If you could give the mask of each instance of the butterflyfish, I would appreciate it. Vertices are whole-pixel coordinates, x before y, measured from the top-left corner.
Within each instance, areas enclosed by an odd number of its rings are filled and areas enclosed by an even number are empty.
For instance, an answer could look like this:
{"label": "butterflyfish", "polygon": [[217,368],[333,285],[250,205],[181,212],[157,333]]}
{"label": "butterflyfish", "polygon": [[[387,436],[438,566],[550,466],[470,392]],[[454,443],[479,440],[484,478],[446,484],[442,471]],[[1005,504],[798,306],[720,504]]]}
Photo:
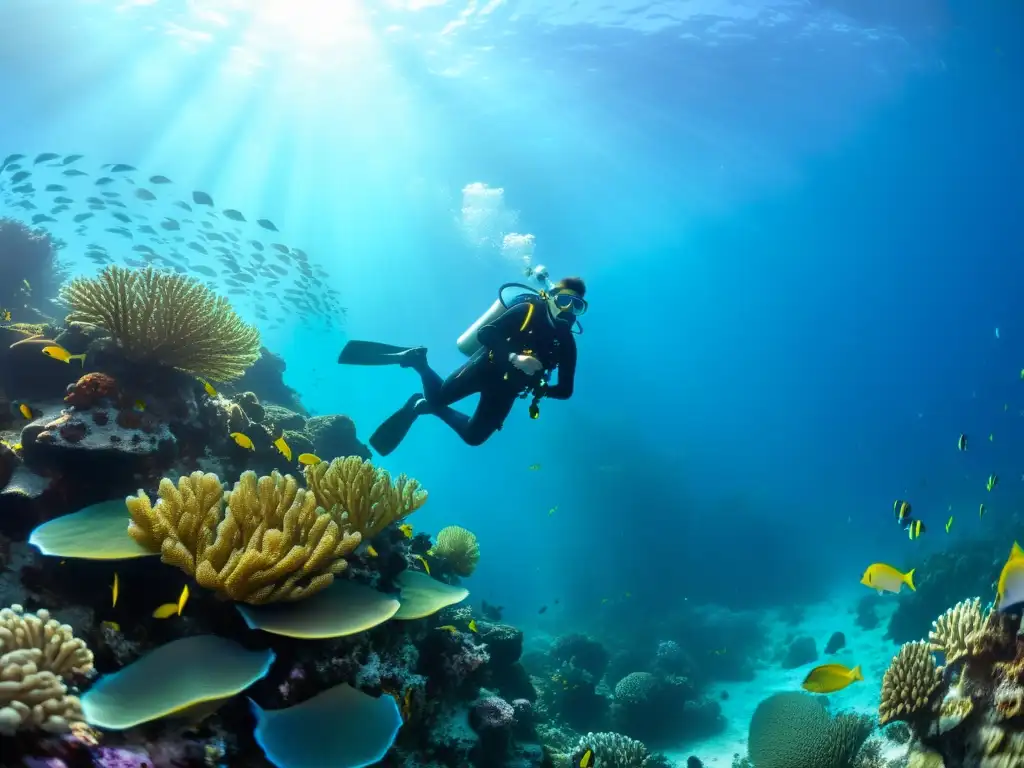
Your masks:
{"label": "butterflyfish", "polygon": [[573,756],[572,761],[572,768],[595,768],[594,756],[593,749],[587,748]]}
{"label": "butterflyfish", "polygon": [[378,557],[378,553],[376,549],[371,545],[367,545],[366,552],[372,557]]}
{"label": "butterflyfish", "polygon": [[235,432],[228,435],[241,447],[248,450],[253,451],[254,447],[252,440],[246,435],[240,432]]}
{"label": "butterflyfish", "polygon": [[413,529],[411,524],[406,523],[399,526],[398,530],[399,529],[406,538],[411,538],[413,535]]}
{"label": "butterflyfish", "polygon": [[880,594],[886,592],[899,593],[905,583],[912,591],[916,591],[913,581],[914,568],[904,574],[890,565],[880,563],[874,563],[867,568],[863,575],[860,583],[878,591]]}
{"label": "butterflyfish", "polygon": [[902,525],[908,519],[910,518],[911,512],[911,506],[909,502],[897,499],[894,503],[894,513],[898,521]]}
{"label": "butterflyfish", "polygon": [[20,403],[18,406],[18,411],[22,417],[28,420],[35,418],[35,414],[31,408],[25,403]]}
{"label": "butterflyfish", "polygon": [[112,591],[112,607],[116,607],[119,595],[119,576],[116,571],[113,578],[113,582],[111,587]]}
{"label": "butterflyfish", "polygon": [[313,453],[303,453],[298,456],[298,462],[303,465],[309,466],[321,463],[321,459]]}
{"label": "butterflyfish", "polygon": [[926,530],[924,524],[919,520],[911,520],[907,526],[908,536],[910,540],[915,540],[921,536]]}
{"label": "butterflyfish", "polygon": [[1024,552],[1018,543],[1014,542],[1009,556],[1001,571],[996,587],[997,595],[996,605],[998,610],[1003,611],[1009,610],[1024,603]]}
{"label": "butterflyfish", "polygon": [[160,606],[153,612],[153,617],[163,619],[176,615],[180,616],[188,600],[189,594],[188,585],[185,585],[176,603],[167,603]]}
{"label": "butterflyfish", "polygon": [[290,462],[292,458],[292,450],[285,440],[283,435],[273,441],[274,445],[284,457],[288,461]]}
{"label": "butterflyfish", "polygon": [[842,664],[832,663],[818,666],[811,670],[800,686],[811,693],[826,694],[833,693],[845,688],[854,682],[864,680],[859,665],[851,669]]}
{"label": "butterflyfish", "polygon": [[78,360],[83,367],[87,353],[77,354],[71,354],[68,350],[57,344],[48,346],[42,348],[42,354],[65,363],[69,363],[73,360]]}

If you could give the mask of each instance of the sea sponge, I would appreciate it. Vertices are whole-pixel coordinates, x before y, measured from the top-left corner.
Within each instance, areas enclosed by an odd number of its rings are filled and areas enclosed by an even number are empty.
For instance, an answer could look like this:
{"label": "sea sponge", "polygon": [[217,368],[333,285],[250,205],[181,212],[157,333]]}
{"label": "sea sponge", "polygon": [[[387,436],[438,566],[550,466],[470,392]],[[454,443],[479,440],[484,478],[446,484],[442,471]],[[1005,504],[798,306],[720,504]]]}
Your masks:
{"label": "sea sponge", "polygon": [[300,600],[325,588],[348,566],[344,558],[360,544],[361,535],[343,530],[333,515],[318,507],[314,495],[299,487],[295,478],[274,473],[258,479],[252,471],[243,474],[230,493],[224,494],[218,476],[199,472],[180,478],[177,487],[166,477],[160,482],[158,503],[154,506],[144,491],[126,501],[131,518],[128,534],[147,550],[160,552],[163,562],[175,565],[194,577],[200,585],[227,595],[233,600],[258,605],[270,602]]}
{"label": "sea sponge", "polygon": [[427,492],[421,489],[419,483],[402,473],[393,484],[389,473],[356,456],[350,456],[310,466],[305,469],[306,482],[319,505],[344,521],[343,525],[347,530],[360,533],[365,541],[369,541],[391,523],[400,521],[421,507],[427,499]]}
{"label": "sea sponge", "polygon": [[617,768],[646,768],[646,766],[655,764],[655,758],[651,756],[646,746],[641,742],[621,734],[608,732],[598,733],[589,732],[581,738],[575,750],[574,754],[590,748],[594,754],[593,765],[600,766],[608,765]]}
{"label": "sea sponge", "polygon": [[919,714],[933,709],[933,696],[942,683],[942,671],[936,665],[928,644],[924,642],[905,643],[892,661],[883,676],[879,714],[879,725],[899,720],[907,721]]}
{"label": "sea sponge", "polygon": [[947,665],[958,661],[968,653],[967,636],[983,627],[983,619],[979,597],[972,600],[964,600],[948,610],[933,622],[933,628],[929,635],[929,650],[943,652]]}
{"label": "sea sponge", "polygon": [[191,277],[153,269],[133,270],[111,265],[94,278],[76,278],[61,289],[61,298],[71,309],[66,321],[87,323],[103,329],[118,345],[125,356],[132,361],[159,364],[218,381],[231,381],[240,377],[260,356],[260,331],[241,320],[226,298],[217,296],[201,282]]}
{"label": "sea sponge", "polygon": [[75,637],[71,628],[52,619],[46,609],[34,614],[25,612],[21,606],[15,605],[0,611],[0,734],[10,736],[20,729],[36,728],[52,733],[68,733],[72,724],[83,720],[80,702],[76,697],[68,695],[62,676],[85,675],[93,670],[93,655],[82,640]]}
{"label": "sea sponge", "polygon": [[432,552],[436,556],[445,560],[457,575],[465,577],[472,575],[480,559],[480,551],[476,535],[470,531],[459,526],[447,526],[437,533]]}

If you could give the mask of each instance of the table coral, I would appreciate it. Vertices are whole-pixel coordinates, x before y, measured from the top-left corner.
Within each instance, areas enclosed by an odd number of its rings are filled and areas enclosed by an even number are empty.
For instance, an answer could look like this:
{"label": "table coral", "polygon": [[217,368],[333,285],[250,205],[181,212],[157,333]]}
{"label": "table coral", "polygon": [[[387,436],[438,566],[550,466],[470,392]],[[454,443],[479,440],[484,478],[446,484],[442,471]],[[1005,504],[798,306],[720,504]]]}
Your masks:
{"label": "table coral", "polygon": [[299,487],[295,478],[276,473],[258,479],[253,471],[244,473],[231,492],[225,495],[217,475],[195,472],[179,479],[177,487],[167,477],[161,481],[155,506],[143,491],[126,501],[130,515],[129,535],[148,550],[161,552],[162,560],[194,576],[200,585],[227,595],[234,600],[255,605],[273,602],[300,600],[324,589],[348,566],[344,558],[360,544],[361,535],[345,530],[334,516],[318,506],[313,494]]}

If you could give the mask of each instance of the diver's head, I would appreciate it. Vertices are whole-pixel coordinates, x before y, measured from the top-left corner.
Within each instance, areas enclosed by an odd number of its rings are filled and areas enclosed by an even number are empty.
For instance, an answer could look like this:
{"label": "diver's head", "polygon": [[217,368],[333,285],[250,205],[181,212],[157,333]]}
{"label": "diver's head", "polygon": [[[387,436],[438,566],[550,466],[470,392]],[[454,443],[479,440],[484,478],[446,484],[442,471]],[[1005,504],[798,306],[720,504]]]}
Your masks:
{"label": "diver's head", "polygon": [[578,317],[586,312],[588,305],[584,298],[586,287],[581,277],[566,277],[556,283],[547,295],[547,301],[552,317],[571,323]]}

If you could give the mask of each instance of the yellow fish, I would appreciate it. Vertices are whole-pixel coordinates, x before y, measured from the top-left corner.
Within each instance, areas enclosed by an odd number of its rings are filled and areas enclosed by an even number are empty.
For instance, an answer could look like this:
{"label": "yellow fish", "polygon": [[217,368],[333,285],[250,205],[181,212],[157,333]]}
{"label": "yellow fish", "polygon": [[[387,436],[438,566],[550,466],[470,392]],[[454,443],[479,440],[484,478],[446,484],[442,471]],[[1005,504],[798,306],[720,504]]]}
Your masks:
{"label": "yellow fish", "polygon": [[211,397],[216,397],[218,394],[217,390],[206,380],[200,377],[196,377],[197,381],[202,385],[206,393]]}
{"label": "yellow fish", "polygon": [[991,474],[988,479],[986,485],[987,491],[991,492],[996,486],[998,482],[998,475],[994,474]]}
{"label": "yellow fish", "polygon": [[419,555],[413,556],[422,564],[427,575],[430,575],[430,570],[429,565],[423,557]]}
{"label": "yellow fish", "polygon": [[450,632],[448,633],[452,634],[457,634],[458,630],[455,626],[451,625],[444,625],[436,628],[437,630]]}
{"label": "yellow fish", "polygon": [[913,581],[914,568],[905,574],[886,564],[876,563],[869,566],[864,573],[860,582],[862,584],[876,590],[880,593],[887,592],[899,593],[905,583],[912,591],[916,591]]}
{"label": "yellow fish", "polygon": [[912,520],[907,527],[908,537],[912,540],[919,538],[921,534],[926,531],[924,524],[919,520]]}
{"label": "yellow fish", "polygon": [[317,456],[311,453],[303,453],[298,456],[298,462],[303,465],[309,466],[321,463],[322,460]]}
{"label": "yellow fish", "polygon": [[413,535],[413,528],[410,524],[406,523],[399,526],[399,531],[401,531],[406,538],[411,538]]}
{"label": "yellow fish", "polygon": [[27,279],[23,279],[23,285],[26,291],[30,291],[31,287],[29,282]]}
{"label": "yellow fish", "polygon": [[591,748],[586,748],[578,758],[574,758],[573,764],[571,768],[594,768],[594,754]]}
{"label": "yellow fish", "polygon": [[833,693],[843,689],[856,681],[864,681],[859,665],[851,669],[839,663],[831,663],[818,666],[811,670],[801,685],[803,689],[813,693],[824,694]]}
{"label": "yellow fish", "polygon": [[476,633],[478,632],[478,628],[475,619],[471,619],[468,624],[468,627],[471,632]]}
{"label": "yellow fish", "polygon": [[279,450],[286,460],[290,462],[292,458],[292,451],[282,435],[282,436],[273,441],[274,446]]}
{"label": "yellow fish", "polygon": [[985,504],[981,503],[979,506],[979,519],[982,519],[984,514],[986,510]]}
{"label": "yellow fish", "polygon": [[112,589],[112,607],[116,607],[117,602],[119,595],[119,577],[117,572],[115,572],[111,589]]}
{"label": "yellow fish", "polygon": [[253,451],[254,447],[252,440],[246,435],[240,432],[235,432],[228,435],[241,447],[248,450]]}
{"label": "yellow fish", "polygon": [[947,533],[948,534],[951,528],[953,521],[953,516],[950,516],[945,526],[945,529]]}
{"label": "yellow fish", "polygon": [[141,412],[145,411],[146,405],[143,400],[140,399],[135,401],[134,406],[134,410]]}
{"label": "yellow fish", "polygon": [[0,318],[4,322],[10,322],[12,318],[11,310],[3,309],[0,312]]}
{"label": "yellow fish", "polygon": [[999,610],[1016,605],[1024,601],[1024,551],[1017,542],[1014,542],[1009,556],[1000,574],[997,584],[997,609]]}
{"label": "yellow fish", "polygon": [[109,621],[104,621],[101,623],[101,627],[110,629],[114,631],[120,631],[120,626],[117,622]]}
{"label": "yellow fish", "polygon": [[189,590],[187,585],[185,585],[179,598],[177,603],[167,603],[160,606],[153,612],[153,617],[163,619],[176,615],[180,616],[187,602],[189,595]]}
{"label": "yellow fish", "polygon": [[18,410],[22,417],[26,419],[32,419],[35,415],[31,408],[25,403],[21,403],[18,407]]}
{"label": "yellow fish", "polygon": [[548,516],[552,516],[558,509],[558,506],[556,505],[549,510],[548,515]]}
{"label": "yellow fish", "polygon": [[42,354],[65,363],[69,363],[73,360],[78,360],[83,367],[85,362],[86,354],[72,354],[60,345],[52,345],[41,348]]}
{"label": "yellow fish", "polygon": [[378,553],[375,548],[371,545],[367,545],[366,552],[372,557],[378,557]]}
{"label": "yellow fish", "polygon": [[542,465],[539,463],[535,463],[537,464],[531,464],[528,468],[528,470],[532,471],[536,471],[540,470]]}

